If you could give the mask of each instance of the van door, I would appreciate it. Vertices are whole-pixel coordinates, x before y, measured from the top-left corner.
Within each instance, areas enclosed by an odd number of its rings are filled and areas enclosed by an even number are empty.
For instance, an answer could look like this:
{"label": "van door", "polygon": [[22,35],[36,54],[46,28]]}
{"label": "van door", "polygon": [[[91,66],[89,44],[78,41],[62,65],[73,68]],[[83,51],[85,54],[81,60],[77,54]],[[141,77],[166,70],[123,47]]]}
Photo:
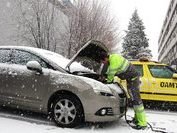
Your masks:
{"label": "van door", "polygon": [[150,95],[152,100],[167,101],[176,101],[177,103],[177,79],[173,78],[174,70],[169,67],[165,65],[148,65],[148,70],[150,73],[151,78],[149,78],[150,82],[150,91],[151,91]]}

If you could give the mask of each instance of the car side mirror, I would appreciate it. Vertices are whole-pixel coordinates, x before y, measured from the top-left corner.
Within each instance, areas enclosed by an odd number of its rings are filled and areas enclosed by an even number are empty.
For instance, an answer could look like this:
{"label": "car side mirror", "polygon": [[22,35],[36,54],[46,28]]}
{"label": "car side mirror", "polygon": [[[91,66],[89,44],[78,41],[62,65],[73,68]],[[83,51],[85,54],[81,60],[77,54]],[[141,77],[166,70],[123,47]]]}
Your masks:
{"label": "car side mirror", "polygon": [[42,66],[38,63],[40,62],[34,61],[29,61],[28,63],[27,61],[26,67],[27,65],[27,69],[38,72],[41,74],[42,74]]}
{"label": "car side mirror", "polygon": [[177,79],[177,73],[174,73],[172,77],[175,79]]}

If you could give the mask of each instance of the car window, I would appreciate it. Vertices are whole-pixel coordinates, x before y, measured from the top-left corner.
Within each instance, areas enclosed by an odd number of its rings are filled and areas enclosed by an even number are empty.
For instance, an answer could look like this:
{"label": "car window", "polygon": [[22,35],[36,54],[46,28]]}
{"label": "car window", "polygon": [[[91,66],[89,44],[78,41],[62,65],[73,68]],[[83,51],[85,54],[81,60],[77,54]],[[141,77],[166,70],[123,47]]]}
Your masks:
{"label": "car window", "polygon": [[6,63],[10,62],[10,56],[11,50],[9,49],[0,49],[0,63]]}
{"label": "car window", "polygon": [[153,77],[158,78],[172,78],[174,72],[166,66],[158,65],[148,65],[148,67]]}
{"label": "car window", "polygon": [[47,64],[39,57],[33,54],[26,51],[18,50],[13,50],[12,54],[13,52],[13,57],[11,61],[11,62],[15,64],[26,65],[27,62],[30,61],[34,61],[34,60],[39,62],[40,63],[42,67],[47,68]]}
{"label": "car window", "polygon": [[143,74],[143,66],[141,65],[134,65],[136,70],[140,75],[142,78]]}

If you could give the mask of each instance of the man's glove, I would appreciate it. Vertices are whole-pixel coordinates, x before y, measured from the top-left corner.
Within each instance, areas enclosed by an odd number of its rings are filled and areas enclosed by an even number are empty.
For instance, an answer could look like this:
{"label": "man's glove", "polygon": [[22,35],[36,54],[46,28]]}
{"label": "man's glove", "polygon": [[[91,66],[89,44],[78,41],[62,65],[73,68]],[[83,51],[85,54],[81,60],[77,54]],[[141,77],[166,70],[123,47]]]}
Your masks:
{"label": "man's glove", "polygon": [[102,75],[101,74],[98,80],[103,83],[106,83],[107,81],[106,77]]}

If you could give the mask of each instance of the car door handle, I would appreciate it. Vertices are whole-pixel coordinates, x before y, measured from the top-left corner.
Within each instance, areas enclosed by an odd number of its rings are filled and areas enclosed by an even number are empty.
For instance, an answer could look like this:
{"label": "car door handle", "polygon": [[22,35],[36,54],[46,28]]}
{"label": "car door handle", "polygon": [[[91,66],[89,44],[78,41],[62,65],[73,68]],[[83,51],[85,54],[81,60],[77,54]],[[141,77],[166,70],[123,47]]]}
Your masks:
{"label": "car door handle", "polygon": [[15,76],[17,75],[17,73],[12,71],[10,71],[9,70],[8,75]]}

